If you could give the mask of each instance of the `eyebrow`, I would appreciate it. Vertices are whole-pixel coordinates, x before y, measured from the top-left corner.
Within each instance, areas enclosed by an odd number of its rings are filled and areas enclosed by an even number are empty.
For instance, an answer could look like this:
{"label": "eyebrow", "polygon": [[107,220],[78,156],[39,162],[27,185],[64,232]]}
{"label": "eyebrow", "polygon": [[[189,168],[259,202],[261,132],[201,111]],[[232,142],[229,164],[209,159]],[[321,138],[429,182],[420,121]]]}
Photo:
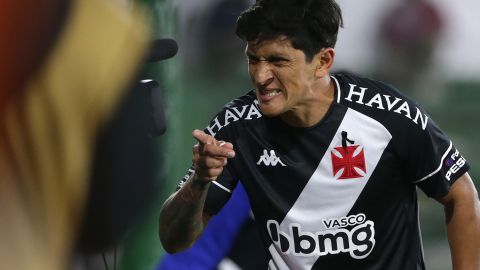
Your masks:
{"label": "eyebrow", "polygon": [[281,55],[272,55],[265,58],[269,61],[289,61],[292,59],[283,56]]}
{"label": "eyebrow", "polygon": [[247,57],[252,57],[257,58],[257,57],[254,53],[250,51],[246,51],[245,53]]}
{"label": "eyebrow", "polygon": [[[266,60],[270,61],[275,60],[280,60],[289,61],[292,60],[288,57],[287,57],[280,53],[280,54],[273,53],[265,57]],[[246,53],[245,53],[247,57],[252,58],[259,59],[259,57],[252,52],[250,51],[246,51]]]}

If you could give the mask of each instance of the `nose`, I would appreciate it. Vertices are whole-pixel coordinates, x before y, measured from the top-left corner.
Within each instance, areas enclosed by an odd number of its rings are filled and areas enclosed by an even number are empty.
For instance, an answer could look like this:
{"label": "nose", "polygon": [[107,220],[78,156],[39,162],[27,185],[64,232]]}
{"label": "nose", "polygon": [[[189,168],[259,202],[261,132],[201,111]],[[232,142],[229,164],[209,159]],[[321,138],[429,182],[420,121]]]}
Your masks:
{"label": "nose", "polygon": [[271,68],[267,62],[263,61],[259,61],[259,62],[255,64],[256,65],[250,67],[251,71],[252,71],[251,74],[254,85],[260,88],[265,87],[273,81],[274,77]]}

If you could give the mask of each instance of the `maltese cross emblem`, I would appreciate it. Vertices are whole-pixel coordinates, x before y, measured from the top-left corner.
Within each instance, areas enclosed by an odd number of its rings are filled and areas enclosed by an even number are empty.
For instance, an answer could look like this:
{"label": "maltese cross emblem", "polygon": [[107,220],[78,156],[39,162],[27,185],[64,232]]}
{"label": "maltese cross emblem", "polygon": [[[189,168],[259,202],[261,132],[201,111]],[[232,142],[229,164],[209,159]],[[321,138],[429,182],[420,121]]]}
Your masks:
{"label": "maltese cross emblem", "polygon": [[[347,146],[335,147],[331,152],[333,175],[334,177],[340,174],[339,179],[348,179],[359,178],[363,177],[366,172],[366,168],[363,148],[359,148],[359,145],[355,145],[351,146]],[[341,171],[341,174],[339,172]],[[360,173],[363,172],[363,174]]]}

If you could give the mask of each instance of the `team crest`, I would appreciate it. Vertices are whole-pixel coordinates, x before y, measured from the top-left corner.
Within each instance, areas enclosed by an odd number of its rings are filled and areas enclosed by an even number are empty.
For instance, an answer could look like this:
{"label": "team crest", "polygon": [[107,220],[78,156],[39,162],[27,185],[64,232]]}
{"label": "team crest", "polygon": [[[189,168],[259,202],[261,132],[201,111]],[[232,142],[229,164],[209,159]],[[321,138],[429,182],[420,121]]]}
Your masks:
{"label": "team crest", "polygon": [[347,146],[347,143],[353,143],[353,141],[349,140],[346,132],[342,132],[342,146],[336,147],[331,151],[332,166],[333,172],[333,176],[339,179],[348,179],[359,178],[363,177],[366,173],[366,167],[363,147],[357,145],[353,145]]}

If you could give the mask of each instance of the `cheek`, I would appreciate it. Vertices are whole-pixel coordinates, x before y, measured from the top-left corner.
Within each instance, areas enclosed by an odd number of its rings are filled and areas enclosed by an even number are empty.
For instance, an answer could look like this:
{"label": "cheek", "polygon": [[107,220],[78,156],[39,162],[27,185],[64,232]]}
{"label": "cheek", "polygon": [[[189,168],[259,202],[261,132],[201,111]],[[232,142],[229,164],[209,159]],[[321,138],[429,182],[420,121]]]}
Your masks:
{"label": "cheek", "polygon": [[248,73],[250,78],[253,83],[254,81],[255,68],[250,66],[249,64],[247,71],[248,69]]}

